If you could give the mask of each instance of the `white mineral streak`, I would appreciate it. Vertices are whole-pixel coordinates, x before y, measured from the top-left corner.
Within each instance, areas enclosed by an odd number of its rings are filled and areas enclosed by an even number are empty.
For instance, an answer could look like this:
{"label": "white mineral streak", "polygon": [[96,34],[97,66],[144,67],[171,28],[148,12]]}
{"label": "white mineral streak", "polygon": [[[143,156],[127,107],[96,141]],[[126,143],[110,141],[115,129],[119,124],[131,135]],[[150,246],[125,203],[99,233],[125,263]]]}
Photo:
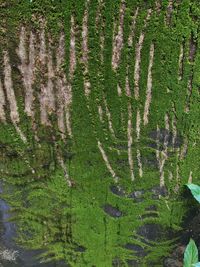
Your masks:
{"label": "white mineral streak", "polygon": [[132,148],[133,140],[132,136],[133,132],[132,125],[132,111],[131,104],[129,101],[128,106],[128,120],[127,131],[128,147],[128,160],[130,169],[131,179],[133,182],[135,178],[134,175],[134,168],[133,163]]}
{"label": "white mineral streak", "polygon": [[58,120],[58,127],[61,132],[63,139],[65,136],[65,123],[69,136],[72,136],[71,124],[70,117],[70,108],[72,100],[72,91],[71,84],[68,82],[62,66],[64,62],[65,54],[65,36],[63,32],[60,35],[58,51],[57,52],[57,78],[56,83],[58,92],[57,97],[58,106],[57,110]]}
{"label": "white mineral streak", "polygon": [[144,23],[144,27],[142,32],[141,33],[139,37],[139,40],[137,44],[136,45],[135,52],[136,50],[135,57],[135,61],[134,78],[134,92],[136,101],[138,98],[139,100],[139,88],[140,72],[141,54],[142,49],[145,36],[144,31],[147,25],[147,23],[150,18],[152,11],[150,8],[147,13],[147,16]]}
{"label": "white mineral streak", "polygon": [[114,179],[115,182],[118,182],[118,178],[115,173],[112,167],[111,166],[111,165],[105,152],[100,141],[98,141],[98,147],[101,153],[103,159],[105,163],[108,170],[111,174]]}
{"label": "white mineral streak", "polygon": [[173,173],[170,171],[168,171],[169,175],[168,177],[169,181],[172,181],[173,179]]}
{"label": "white mineral streak", "polygon": [[[39,98],[40,104],[40,112],[41,124],[46,125],[50,125],[50,123],[48,117],[48,103],[49,101],[48,88],[42,78],[40,82],[41,83],[40,88],[40,94]],[[41,67],[42,70],[45,69],[47,61],[47,57],[46,44],[45,36],[44,21],[42,21],[42,28],[39,33],[39,41],[40,39],[39,46],[39,60]]]}
{"label": "white mineral streak", "polygon": [[182,148],[181,146],[180,156],[180,160],[183,160],[187,153],[188,147],[188,139],[189,138],[185,137],[183,143]]}
{"label": "white mineral streak", "polygon": [[175,188],[174,191],[175,192],[177,193],[179,191],[180,183],[180,173],[179,166],[180,165],[176,164],[176,183],[177,183]]}
{"label": "white mineral streak", "polygon": [[149,63],[148,70],[147,87],[146,94],[146,98],[144,110],[144,115],[143,117],[144,125],[147,125],[149,120],[149,113],[150,107],[152,96],[152,70],[154,58],[154,44],[151,44],[150,49]]}
{"label": "white mineral streak", "polygon": [[[136,122],[136,140],[139,141],[140,137],[140,133],[141,121],[141,117],[139,108],[137,109]],[[143,175],[143,171],[141,158],[141,154],[139,149],[137,149],[137,159],[139,171],[139,176],[142,177]]]}
{"label": "white mineral streak", "polygon": [[170,24],[171,16],[172,16],[173,6],[173,1],[175,0],[169,0],[168,3],[166,17],[166,23],[169,24]]}
{"label": "white mineral streak", "polygon": [[70,41],[70,59],[69,72],[70,78],[73,78],[74,73],[76,66],[76,47],[75,43],[76,45],[75,29],[75,20],[73,14],[71,17],[71,24]]}
{"label": "white mineral streak", "polygon": [[17,123],[20,121],[19,116],[18,110],[17,103],[13,87],[13,83],[12,78],[11,68],[9,60],[8,52],[6,51],[4,51],[4,84],[6,91],[6,93],[10,108],[10,114],[11,120],[13,123]]}
{"label": "white mineral streak", "polygon": [[118,96],[121,97],[122,95],[122,90],[119,84],[117,84],[117,88]]}
{"label": "white mineral streak", "polygon": [[51,113],[53,111],[55,111],[55,104],[54,87],[53,80],[55,77],[53,65],[52,55],[51,50],[51,46],[48,51],[48,61],[47,65],[48,71],[48,80],[47,84],[48,98],[48,112]]}
{"label": "white mineral streak", "polygon": [[39,52],[39,56],[41,64],[44,65],[46,64],[47,55],[46,54],[46,44],[45,35],[44,22],[42,22],[43,26],[42,24],[42,28],[39,35],[40,43],[39,50],[40,48]]}
{"label": "white mineral streak", "polygon": [[187,88],[188,98],[186,102],[185,108],[185,112],[188,113],[190,110],[190,98],[192,94],[192,84],[193,76],[192,74],[189,78]]}
{"label": "white mineral streak", "polygon": [[68,171],[65,164],[63,159],[61,155],[57,152],[57,158],[60,165],[63,170],[65,179],[67,183],[67,184],[70,188],[72,185],[72,183],[69,176]]}
{"label": "white mineral streak", "polygon": [[88,74],[88,55],[89,51],[88,46],[88,13],[87,6],[84,13],[82,29],[82,61],[84,66],[84,87],[85,95],[88,97],[91,91],[91,86],[90,82],[85,76],[86,75]]}
{"label": "white mineral streak", "polygon": [[175,144],[177,137],[177,123],[175,115],[174,115],[172,119],[172,135],[173,133],[172,137],[172,141],[173,149],[175,148]]}
{"label": "white mineral streak", "polygon": [[161,7],[161,1],[159,0],[157,0],[155,4],[156,6],[156,10],[159,14],[160,13],[162,5]]}
{"label": "white mineral streak", "polygon": [[124,1],[122,0],[121,7],[120,6],[119,23],[118,30],[117,34],[114,39],[112,55],[112,66],[114,70],[116,70],[119,64],[121,55],[121,51],[123,46],[123,32],[124,22],[125,10],[126,6]]}
{"label": "white mineral streak", "polygon": [[100,121],[103,122],[103,111],[101,106],[99,104],[98,108],[98,112]]}
{"label": "white mineral streak", "polygon": [[137,149],[137,157],[139,172],[139,176],[142,177],[143,175],[143,171],[141,158],[141,154],[139,149]]}
{"label": "white mineral streak", "polygon": [[[161,187],[165,185],[164,168],[165,163],[168,157],[167,155],[168,145],[168,134],[167,134],[166,135],[164,141],[164,145],[163,150],[160,151],[160,146],[159,142],[160,130],[157,124],[157,143],[156,156],[158,163],[159,170],[160,176],[160,185]],[[166,113],[165,118],[165,128],[167,131],[167,133],[169,132],[169,117]]]}
{"label": "white mineral streak", "polygon": [[126,95],[129,97],[131,97],[131,91],[129,81],[128,75],[128,71],[127,70],[126,81],[125,85]]}
{"label": "white mineral streak", "polygon": [[27,142],[26,138],[20,129],[17,124],[21,121],[20,120],[18,110],[17,103],[14,91],[13,85],[11,68],[9,59],[8,52],[6,51],[4,51],[4,84],[9,105],[10,109],[10,116],[11,120],[14,125],[16,130],[23,142]]}
{"label": "white mineral streak", "polygon": [[140,132],[141,120],[140,111],[138,108],[137,110],[136,125],[136,130],[137,142],[140,138]]}
{"label": "white mineral streak", "polygon": [[134,14],[132,23],[131,28],[130,34],[128,40],[128,45],[131,46],[132,46],[133,42],[134,32],[135,34],[136,21],[138,14],[139,8],[137,7]]}
{"label": "white mineral streak", "polygon": [[27,56],[26,47],[26,31],[24,27],[21,28],[19,48],[18,46],[17,53],[21,61],[21,65],[18,66],[19,69],[21,73],[23,82],[25,89],[25,111],[29,117],[34,118],[33,104],[34,98],[32,86],[34,82],[35,74],[34,76],[35,64],[35,48],[34,44],[35,40],[35,37],[32,32],[30,33],[29,44],[29,57]]}
{"label": "white mineral streak", "polygon": [[106,111],[106,115],[108,119],[108,124],[110,132],[113,138],[114,137],[115,139],[115,134],[114,129],[112,123],[112,119],[111,114],[109,110],[107,102],[105,97],[103,98]]}
{"label": "white mineral streak", "polygon": [[182,74],[183,68],[183,63],[184,53],[183,44],[181,44],[180,47],[179,62],[178,67],[179,65],[178,74],[178,79],[179,81],[182,80],[183,76],[183,72]]}
{"label": "white mineral streak", "polygon": [[0,78],[0,119],[3,123],[4,122],[6,121],[5,110],[4,112],[4,107],[6,103],[5,102],[5,97],[3,89],[3,86]]}
{"label": "white mineral streak", "polygon": [[190,171],[189,178],[188,179],[188,183],[192,183],[192,173],[194,172]]}

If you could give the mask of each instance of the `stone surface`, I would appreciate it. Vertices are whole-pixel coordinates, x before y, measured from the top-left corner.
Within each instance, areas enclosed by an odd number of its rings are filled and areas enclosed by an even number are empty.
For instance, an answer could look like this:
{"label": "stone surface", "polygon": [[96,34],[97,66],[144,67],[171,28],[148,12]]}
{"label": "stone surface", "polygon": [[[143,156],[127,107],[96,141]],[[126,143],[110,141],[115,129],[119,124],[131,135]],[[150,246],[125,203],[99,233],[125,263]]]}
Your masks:
{"label": "stone surface", "polygon": [[106,213],[112,217],[117,218],[121,217],[123,214],[118,208],[111,206],[113,205],[107,204],[103,206],[103,208]]}
{"label": "stone surface", "polygon": [[139,257],[144,257],[148,254],[145,250],[144,248],[139,245],[134,244],[130,243],[127,243],[125,246],[126,249],[131,250],[135,253],[133,254]]}

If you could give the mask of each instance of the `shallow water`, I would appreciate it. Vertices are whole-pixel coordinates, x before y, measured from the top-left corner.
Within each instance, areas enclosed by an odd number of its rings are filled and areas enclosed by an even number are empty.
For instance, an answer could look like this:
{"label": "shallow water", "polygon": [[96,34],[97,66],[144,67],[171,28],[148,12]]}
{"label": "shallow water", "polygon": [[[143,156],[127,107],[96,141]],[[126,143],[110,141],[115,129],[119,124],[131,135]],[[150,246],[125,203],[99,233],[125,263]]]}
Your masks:
{"label": "shallow water", "polygon": [[[66,264],[64,265],[60,263],[40,263],[40,261],[36,258],[40,253],[40,251],[32,250],[26,250],[20,247],[16,244],[14,239],[17,237],[17,231],[15,223],[9,221],[10,216],[9,212],[10,208],[6,202],[2,199],[0,197],[0,267],[55,267],[66,266]],[[0,182],[0,193],[1,195],[3,191],[3,187],[1,183]]]}

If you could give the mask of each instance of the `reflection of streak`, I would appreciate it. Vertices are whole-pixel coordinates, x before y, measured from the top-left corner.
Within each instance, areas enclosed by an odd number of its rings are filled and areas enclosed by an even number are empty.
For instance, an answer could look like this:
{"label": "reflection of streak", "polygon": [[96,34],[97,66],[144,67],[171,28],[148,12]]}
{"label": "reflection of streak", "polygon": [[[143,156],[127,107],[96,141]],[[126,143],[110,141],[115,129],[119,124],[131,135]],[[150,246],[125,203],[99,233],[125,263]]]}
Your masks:
{"label": "reflection of streak", "polygon": [[[2,219],[3,225],[5,229],[5,230],[2,237],[3,241],[3,242],[5,245],[10,247],[12,245],[13,239],[16,235],[16,228],[14,223],[13,222],[9,222],[10,216],[9,212],[10,208],[9,206],[4,200],[0,199],[0,211],[2,215]],[[2,185],[0,182],[0,194],[4,193],[3,192]]]}
{"label": "reflection of streak", "polygon": [[144,31],[147,25],[147,21],[148,21],[151,15],[152,10],[150,8],[147,13],[147,16],[144,23],[144,27],[142,32],[141,33],[139,37],[139,40],[137,44],[136,45],[135,58],[135,62],[134,79],[134,89],[135,99],[138,99],[139,97],[139,89],[140,71],[141,57],[141,53],[143,46],[145,36]]}
{"label": "reflection of streak", "polygon": [[128,159],[130,168],[131,180],[133,181],[135,179],[134,174],[133,168],[133,164],[132,147],[133,142],[132,133],[132,111],[131,104],[129,101],[128,108],[128,123],[127,130],[128,146]]}
{"label": "reflection of streak", "polygon": [[151,44],[150,49],[149,61],[148,74],[147,83],[146,98],[144,110],[144,114],[143,118],[144,122],[144,125],[147,125],[149,120],[149,112],[152,96],[152,71],[154,56],[154,44]]}
{"label": "reflection of streak", "polygon": [[100,141],[98,141],[98,147],[101,153],[103,159],[105,163],[107,168],[111,174],[115,181],[116,182],[118,182],[118,178],[115,173],[111,166],[111,165],[105,152]]}

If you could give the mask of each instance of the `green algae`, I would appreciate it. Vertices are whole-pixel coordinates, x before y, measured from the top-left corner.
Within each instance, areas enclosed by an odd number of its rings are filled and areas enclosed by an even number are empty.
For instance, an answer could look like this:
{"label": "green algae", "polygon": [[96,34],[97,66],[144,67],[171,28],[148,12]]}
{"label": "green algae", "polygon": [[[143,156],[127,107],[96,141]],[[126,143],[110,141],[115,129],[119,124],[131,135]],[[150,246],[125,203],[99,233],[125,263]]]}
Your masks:
{"label": "green algae", "polygon": [[[145,30],[145,38],[142,50],[140,85],[140,100],[130,99],[125,95],[126,65],[130,65],[128,74],[132,95],[134,91],[134,75],[135,47],[142,29],[148,8],[154,6],[154,1],[127,1],[124,26],[124,42],[119,69],[115,72],[111,68],[113,28],[113,21],[118,19],[120,1],[106,1],[101,14],[106,28],[98,27],[105,33],[105,46],[102,54],[106,60],[100,64],[100,34],[95,27],[95,17],[99,1],[92,1],[89,5],[89,18],[88,22],[89,34],[89,77],[93,91],[88,99],[84,96],[83,67],[80,61],[81,53],[81,31],[85,5],[85,1],[34,1],[9,1],[2,13],[7,16],[5,27],[9,30],[5,37],[9,42],[8,48],[12,55],[11,59],[13,63],[17,62],[15,51],[18,41],[17,33],[21,24],[33,23],[31,27],[40,29],[32,15],[45,17],[47,21],[47,29],[56,41],[62,25],[66,35],[66,62],[64,66],[67,72],[69,63],[70,19],[74,14],[77,30],[76,50],[79,57],[73,83],[72,122],[73,139],[62,140],[54,122],[52,130],[39,124],[39,110],[37,116],[39,144],[35,142],[30,121],[24,112],[22,84],[16,70],[13,75],[21,120],[20,126],[28,138],[28,144],[23,144],[11,123],[1,124],[0,143],[5,146],[1,151],[1,177],[13,191],[12,197],[8,193],[4,196],[13,208],[14,218],[17,222],[19,235],[18,243],[29,248],[46,250],[43,256],[50,260],[64,260],[72,266],[86,266],[109,267],[116,258],[121,259],[121,266],[128,266],[127,260],[140,260],[140,265],[145,267],[153,261],[154,266],[162,266],[162,258],[167,256],[175,243],[173,239],[157,241],[147,245],[140,237],[135,237],[138,228],[147,223],[158,223],[167,229],[167,226],[176,232],[180,227],[185,210],[183,202],[174,190],[177,184],[176,175],[176,166],[179,165],[179,186],[185,184],[192,169],[194,182],[198,180],[199,168],[199,77],[199,49],[198,46],[194,63],[188,61],[190,39],[192,31],[199,40],[198,23],[191,18],[200,14],[198,1],[183,1],[175,6],[170,27],[166,26],[164,20],[168,1],[164,1],[159,15],[154,12]],[[119,155],[108,148],[127,143],[127,105],[130,100],[135,114],[139,106],[142,114],[144,108],[148,68],[149,50],[151,42],[155,42],[155,58],[153,68],[153,89],[149,123],[147,127],[141,126],[141,140],[133,145],[133,155],[136,160],[136,149],[140,148],[142,156],[156,161],[155,149],[147,147],[151,140],[149,133],[156,130],[157,124],[164,129],[164,117],[167,111],[173,118],[172,103],[175,107],[178,133],[184,138],[189,138],[187,154],[182,160],[177,156],[179,147],[173,152],[166,164],[166,172],[171,171],[174,177],[172,181],[165,179],[169,194],[153,200],[149,190],[159,184],[159,174],[156,163],[152,168],[143,163],[143,177],[138,177],[138,168],[135,160],[136,179],[133,183],[129,176],[128,156],[123,152]],[[125,196],[114,195],[110,190],[113,180],[105,165],[97,146],[97,140],[101,141],[111,164],[119,176],[119,184],[126,192]],[[98,104],[104,106],[102,97],[105,97],[112,117],[113,128],[116,134],[114,139],[110,132],[108,120],[100,121],[98,117]],[[55,143],[61,152],[74,184],[73,188],[68,188],[61,168],[56,158]],[[137,3],[141,9],[136,22],[135,36],[132,47],[128,48],[127,41],[130,31],[130,13],[135,11]],[[187,84],[192,71],[194,75],[193,82],[193,91],[190,101],[190,114],[183,113],[187,96]],[[147,248],[148,254],[143,259],[124,247],[128,243],[133,243]],[[182,81],[178,81],[178,62],[180,47],[183,40],[185,44]],[[123,215],[119,218],[113,218],[104,212],[103,207],[107,203],[119,209]],[[146,214],[146,208],[156,204],[158,217],[141,219],[141,215]],[[144,201],[138,202],[128,197],[130,193],[138,190],[144,190]],[[121,85],[123,92],[121,99],[117,93],[117,82]],[[136,119],[134,115],[132,123],[136,125]],[[51,140],[54,133],[57,140]],[[120,118],[124,113],[124,121]],[[136,136],[135,130],[133,134],[135,140]],[[35,172],[31,171],[29,164]],[[15,152],[16,157],[11,156]]]}

